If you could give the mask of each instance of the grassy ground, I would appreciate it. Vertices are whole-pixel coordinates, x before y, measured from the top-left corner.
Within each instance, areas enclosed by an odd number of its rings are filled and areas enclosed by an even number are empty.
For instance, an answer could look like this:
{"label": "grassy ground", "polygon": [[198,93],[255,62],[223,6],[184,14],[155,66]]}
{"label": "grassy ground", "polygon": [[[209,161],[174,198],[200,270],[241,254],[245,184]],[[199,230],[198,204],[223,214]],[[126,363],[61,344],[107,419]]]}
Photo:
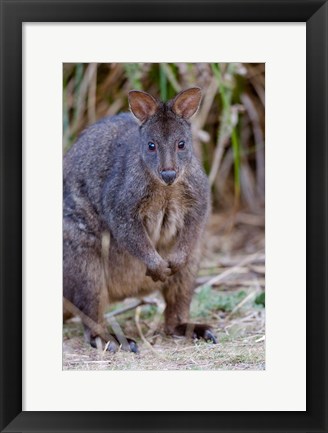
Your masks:
{"label": "grassy ground", "polygon": [[108,322],[121,326],[125,334],[138,342],[139,354],[129,353],[121,350],[114,354],[93,349],[84,343],[81,322],[76,317],[63,325],[63,369],[69,370],[265,370],[265,298],[264,243],[264,222],[262,216],[237,214],[232,225],[232,215],[213,216],[207,231],[204,254],[191,308],[191,319],[196,322],[206,322],[212,326],[218,339],[218,344],[214,345],[201,341],[193,341],[178,337],[167,337],[163,332],[163,317],[164,303],[159,293],[155,294],[143,304],[116,316],[115,310],[124,310],[137,304],[136,300],[130,299],[112,307],[107,313]]}

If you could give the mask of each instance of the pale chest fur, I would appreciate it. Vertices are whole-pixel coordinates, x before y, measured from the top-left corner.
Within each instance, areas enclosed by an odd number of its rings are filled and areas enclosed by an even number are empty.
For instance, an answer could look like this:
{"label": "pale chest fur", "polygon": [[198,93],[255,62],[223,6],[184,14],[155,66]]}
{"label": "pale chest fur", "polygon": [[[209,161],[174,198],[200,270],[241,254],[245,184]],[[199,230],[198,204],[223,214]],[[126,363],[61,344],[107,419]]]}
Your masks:
{"label": "pale chest fur", "polygon": [[163,190],[158,190],[151,194],[143,204],[140,209],[140,215],[143,221],[144,226],[153,244],[156,248],[169,248],[173,246],[179,232],[184,227],[184,218],[188,208],[188,204],[185,200],[181,189],[171,190],[167,188],[163,188]]}

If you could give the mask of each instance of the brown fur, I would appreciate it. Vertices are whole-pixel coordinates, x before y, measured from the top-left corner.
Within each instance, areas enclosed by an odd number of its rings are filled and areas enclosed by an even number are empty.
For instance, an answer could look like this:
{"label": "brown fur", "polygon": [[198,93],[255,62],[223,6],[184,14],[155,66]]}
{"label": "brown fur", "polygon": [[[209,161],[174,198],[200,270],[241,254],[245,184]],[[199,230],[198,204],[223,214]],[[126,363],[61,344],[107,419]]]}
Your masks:
{"label": "brown fur", "polygon": [[[103,324],[103,312],[107,303],[121,300],[130,297],[143,296],[157,290],[162,290],[166,302],[165,329],[167,333],[187,333],[189,310],[195,278],[200,258],[200,244],[209,208],[209,190],[206,177],[192,150],[189,117],[197,110],[200,99],[199,89],[190,89],[166,104],[161,103],[143,92],[131,92],[130,106],[139,123],[127,114],[107,118],[89,128],[79,139],[65,157],[64,164],[64,298],[79,311],[84,323],[86,340],[94,346],[94,340],[99,334],[97,325]],[[206,337],[215,342],[215,338],[207,326],[192,325],[195,337]],[[164,180],[163,170],[174,170],[176,178],[172,184]],[[156,153],[147,148],[152,141],[156,142]],[[183,139],[186,145],[184,149],[178,149],[177,144]],[[103,339],[111,338],[104,326]]]}

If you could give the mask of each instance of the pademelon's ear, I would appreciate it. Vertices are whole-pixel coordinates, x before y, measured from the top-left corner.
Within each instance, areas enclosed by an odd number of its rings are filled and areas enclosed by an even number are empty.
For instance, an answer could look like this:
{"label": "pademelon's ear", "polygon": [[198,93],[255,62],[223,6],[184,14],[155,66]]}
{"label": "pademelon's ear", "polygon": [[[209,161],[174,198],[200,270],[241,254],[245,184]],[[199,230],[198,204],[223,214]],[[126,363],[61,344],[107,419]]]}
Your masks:
{"label": "pademelon's ear", "polygon": [[201,99],[201,88],[195,87],[180,92],[173,100],[172,109],[174,113],[183,118],[188,119],[194,115],[197,111],[199,107]]}
{"label": "pademelon's ear", "polygon": [[157,110],[158,106],[158,102],[152,96],[145,92],[136,90],[131,90],[128,95],[129,105],[130,109],[134,116],[138,119],[140,123],[143,123],[153,115],[154,115]]}

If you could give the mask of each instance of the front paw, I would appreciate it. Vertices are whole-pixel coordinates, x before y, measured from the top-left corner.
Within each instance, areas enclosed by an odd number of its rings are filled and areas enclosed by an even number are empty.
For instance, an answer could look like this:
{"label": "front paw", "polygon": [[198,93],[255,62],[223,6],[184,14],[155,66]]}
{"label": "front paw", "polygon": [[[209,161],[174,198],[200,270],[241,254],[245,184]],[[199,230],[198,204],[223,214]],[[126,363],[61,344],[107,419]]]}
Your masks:
{"label": "front paw", "polygon": [[162,261],[155,265],[151,265],[147,267],[146,275],[151,277],[155,282],[160,280],[160,281],[164,282],[171,274],[172,276],[172,272],[168,264],[165,260],[162,260]]}
{"label": "front paw", "polygon": [[172,274],[176,273],[185,267],[185,266],[187,262],[187,258],[184,254],[178,253],[174,255],[169,257],[168,259],[168,263],[170,268],[172,272]]}

